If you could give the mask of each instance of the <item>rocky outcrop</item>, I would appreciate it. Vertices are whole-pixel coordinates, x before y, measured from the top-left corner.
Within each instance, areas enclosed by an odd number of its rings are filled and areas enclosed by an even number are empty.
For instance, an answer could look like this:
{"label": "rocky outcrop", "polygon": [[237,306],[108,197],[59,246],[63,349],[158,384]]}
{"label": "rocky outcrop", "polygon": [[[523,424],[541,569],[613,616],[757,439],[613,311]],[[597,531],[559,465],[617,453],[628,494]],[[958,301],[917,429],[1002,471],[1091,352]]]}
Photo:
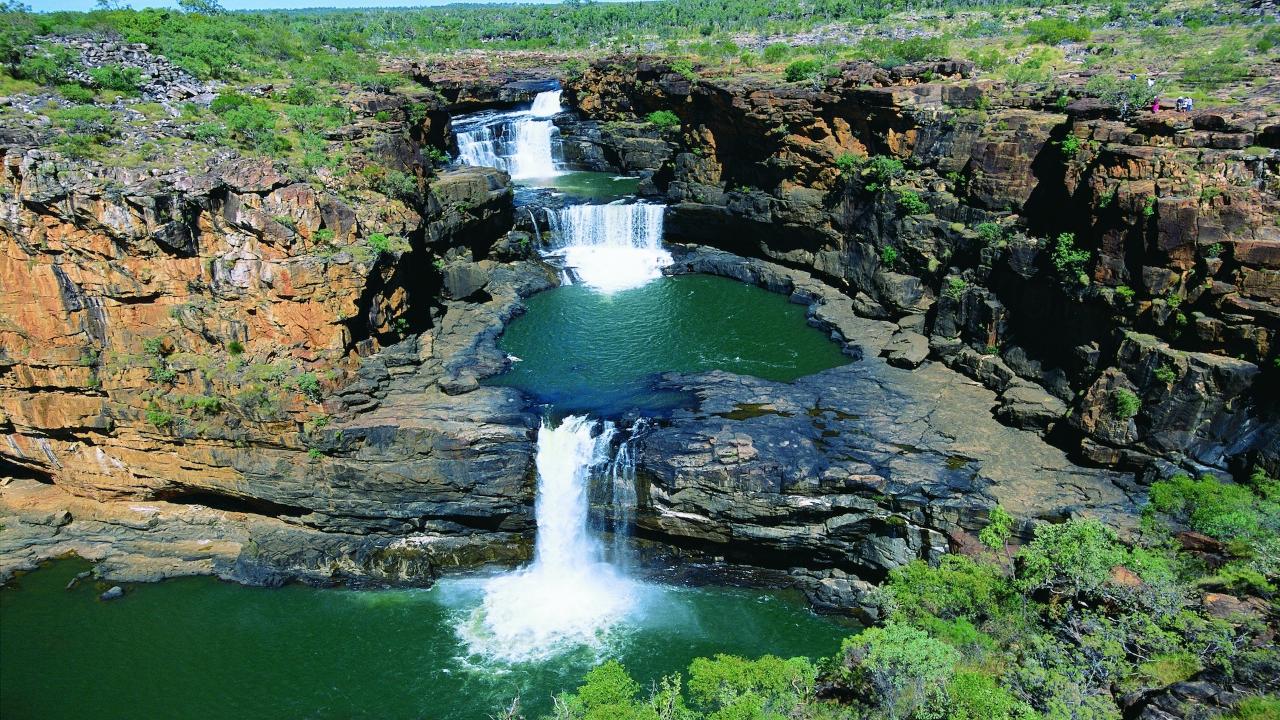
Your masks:
{"label": "rocky outcrop", "polygon": [[68,79],[92,88],[100,85],[91,72],[94,68],[113,67],[136,72],[139,83],[139,91],[146,100],[163,103],[189,101],[207,104],[212,100],[218,86],[200,81],[162,56],[153,54],[145,43],[126,43],[110,39],[91,37],[70,38],[58,36],[39,37],[39,44],[23,47],[22,52],[28,56],[44,53],[47,46],[59,46],[72,52],[72,60],[65,69]]}
{"label": "rocky outcrop", "polygon": [[810,323],[827,330],[855,361],[790,383],[772,382],[720,372],[664,376],[658,388],[693,396],[691,405],[641,432],[637,441],[640,488],[636,527],[641,537],[740,564],[784,572],[820,606],[845,611],[858,607],[865,592],[891,569],[917,558],[931,559],[971,543],[996,503],[1022,520],[1018,534],[1026,536],[1036,521],[1056,521],[1068,517],[1097,517],[1120,529],[1136,526],[1133,475],[1075,465],[1064,452],[1030,433],[1000,423],[990,415],[999,398],[990,390],[934,361],[913,370],[894,366],[881,357],[906,330],[890,322],[859,317],[842,294],[807,273],[706,248],[679,248],[671,272],[705,272],[734,278],[785,294],[809,307]]}
{"label": "rocky outcrop", "polygon": [[504,108],[532,102],[537,93],[555,88],[564,72],[566,57],[559,55],[537,52],[463,51],[433,58],[429,62],[393,60],[386,64],[386,69],[401,73],[439,94],[447,103],[450,111],[456,114],[494,108]]}
{"label": "rocky outcrop", "polygon": [[[67,159],[7,134],[0,182],[0,475],[23,478],[0,491],[5,537],[6,572],[70,550],[95,558],[116,557],[119,575],[209,572],[250,582],[359,578],[428,582],[443,565],[522,557],[532,525],[532,436],[536,421],[513,390],[477,386],[504,361],[492,344],[523,297],[555,281],[503,239],[512,222],[512,193],[505,173],[479,167],[436,173],[423,161],[420,142],[432,132],[430,112],[421,121],[356,122],[336,134],[361,140],[361,153],[348,158],[366,171],[341,177],[322,171],[304,184],[288,165],[223,151],[201,166],[176,162],[162,172]],[[389,105],[371,94],[350,98],[372,115]],[[148,570],[147,547],[163,570]],[[460,273],[475,287],[460,294]]]}
{"label": "rocky outcrop", "polygon": [[[666,232],[671,239],[703,243],[811,271],[847,293],[862,316],[900,320],[907,325],[887,354],[900,367],[921,361],[920,335],[928,338],[928,352],[1000,393],[997,418],[1039,432],[1093,462],[1165,472],[1175,466],[1224,474],[1279,462],[1277,310],[1271,279],[1280,269],[1280,234],[1275,225],[1280,158],[1271,139],[1280,119],[1261,110],[1164,113],[1127,122],[1074,110],[1070,96],[1034,98],[971,76],[966,62],[919,63],[888,71],[857,63],[843,65],[838,76],[821,83],[770,84],[756,79],[690,77],[653,58],[613,57],[596,63],[565,92],[590,123],[633,125],[654,110],[670,110],[681,120],[680,146],[651,175],[671,204]],[[1134,418],[1109,418],[1108,379],[1125,375],[1142,408]],[[1141,335],[1167,349],[1138,360],[1132,338]],[[1161,362],[1178,374],[1172,384],[1153,375]],[[627,145],[620,142],[596,155],[620,155]]]}

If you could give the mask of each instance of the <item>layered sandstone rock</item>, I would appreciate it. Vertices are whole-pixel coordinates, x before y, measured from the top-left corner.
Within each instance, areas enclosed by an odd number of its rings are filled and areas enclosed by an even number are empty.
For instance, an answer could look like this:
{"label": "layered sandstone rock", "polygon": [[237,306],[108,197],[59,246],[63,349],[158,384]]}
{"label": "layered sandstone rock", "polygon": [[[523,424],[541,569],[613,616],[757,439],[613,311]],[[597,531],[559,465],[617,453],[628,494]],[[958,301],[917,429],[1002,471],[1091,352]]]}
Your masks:
{"label": "layered sandstone rock", "polygon": [[[822,84],[774,84],[754,79],[683,76],[659,59],[616,57],[598,62],[566,91],[590,123],[623,125],[663,108],[681,118],[681,145],[646,169],[671,203],[667,237],[703,243],[813,271],[848,293],[865,317],[916,318],[935,355],[1002,394],[999,418],[1051,434],[1058,443],[1095,461],[1132,468],[1177,465],[1200,470],[1239,472],[1251,463],[1280,464],[1277,345],[1280,312],[1273,285],[1280,268],[1280,152],[1273,147],[1280,118],[1261,110],[1164,113],[1127,122],[1100,117],[1066,95],[1041,99],[971,77],[971,66],[957,62],[922,63],[888,71],[855,62]],[[1094,420],[1110,403],[1096,385],[1117,374],[1126,375],[1143,408],[1122,433]],[[1165,346],[1165,364],[1206,368],[1170,390],[1154,379],[1154,359],[1135,369],[1128,339],[1138,332]],[[906,163],[906,175],[886,185],[857,167],[842,172],[835,160],[844,157],[894,156]],[[1089,253],[1086,278],[1064,276],[1055,267],[1056,238],[1064,232]],[[917,364],[906,335],[889,353],[902,365]],[[916,193],[927,211],[908,210],[900,199],[905,191]],[[618,140],[598,156],[621,157],[631,141]]]}

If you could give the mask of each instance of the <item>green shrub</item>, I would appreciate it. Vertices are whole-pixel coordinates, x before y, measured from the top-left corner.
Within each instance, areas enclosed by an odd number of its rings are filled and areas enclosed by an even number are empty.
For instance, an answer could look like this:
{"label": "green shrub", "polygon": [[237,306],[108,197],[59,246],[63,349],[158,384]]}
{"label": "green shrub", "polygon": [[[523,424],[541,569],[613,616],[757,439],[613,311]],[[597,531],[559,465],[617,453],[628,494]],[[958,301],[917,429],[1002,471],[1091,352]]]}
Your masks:
{"label": "green shrub", "polygon": [[1104,72],[1095,75],[1086,82],[1085,91],[1117,110],[1122,117],[1127,117],[1144,108],[1150,107],[1160,86],[1150,87],[1144,80],[1137,78],[1119,77],[1113,74]]}
{"label": "green shrub", "polygon": [[1011,539],[1014,521],[1013,517],[1000,505],[994,505],[989,512],[988,523],[979,533],[979,541],[992,550],[1003,550],[1007,543]]}
{"label": "green shrub", "polygon": [[1116,388],[1109,395],[1108,411],[1114,418],[1125,420],[1135,417],[1141,409],[1141,403],[1136,394],[1126,388]]}
{"label": "green shrub", "polygon": [[395,236],[389,237],[380,232],[370,233],[370,236],[365,238],[365,243],[377,252],[407,252],[411,250],[410,244],[404,238]]}
{"label": "green shrub", "polygon": [[1079,152],[1083,145],[1082,139],[1074,135],[1068,135],[1060,144],[1060,149],[1064,157],[1069,159],[1075,157]]}
{"label": "green shrub", "polygon": [[775,64],[786,58],[791,53],[791,47],[785,43],[774,43],[765,47],[763,51],[763,57],[765,62],[769,64]]}
{"label": "green shrub", "polygon": [[1153,376],[1159,381],[1164,384],[1169,385],[1175,382],[1178,376],[1175,370],[1171,367],[1167,365],[1163,365],[1154,371]]}
{"label": "green shrub", "polygon": [[1113,531],[1096,520],[1088,519],[1041,525],[1036,528],[1033,540],[1018,553],[1019,568],[1016,583],[1024,591],[1047,589],[1058,594],[1077,595],[1098,592],[1110,582],[1111,569],[1126,562],[1128,554]]}
{"label": "green shrub", "polygon": [[804,658],[782,659],[767,655],[753,661],[724,654],[711,658],[697,658],[690,664],[688,688],[690,699],[693,705],[706,711],[706,718],[717,718],[786,717],[803,697],[810,693],[814,682],[815,668]]}
{"label": "green shrub", "polygon": [[138,68],[111,64],[90,69],[89,74],[94,84],[104,89],[120,91],[128,93],[137,93],[142,85],[142,71]]}
{"label": "green shrub", "polygon": [[174,422],[174,416],[170,413],[154,408],[145,411],[145,416],[148,423],[157,428],[163,428],[171,426]]}
{"label": "green shrub", "polygon": [[993,565],[978,563],[963,555],[947,554],[933,567],[919,559],[891,571],[885,589],[892,602],[895,617],[915,621],[930,615],[945,619],[965,618],[975,622],[998,612],[1008,592],[1005,582]]}
{"label": "green shrub", "polygon": [[65,81],[69,73],[78,63],[76,53],[68,48],[52,44],[42,44],[29,56],[22,58],[16,68],[16,76],[44,85],[55,85]]}
{"label": "green shrub", "polygon": [[196,125],[191,131],[194,139],[207,142],[214,142],[224,140],[228,135],[226,127],[219,123],[211,122]]}
{"label": "green shrub", "polygon": [[318,376],[313,372],[306,372],[298,375],[293,379],[293,387],[300,393],[313,402],[318,402],[323,398]]}
{"label": "green shrub", "polygon": [[1245,59],[1243,42],[1237,39],[1230,39],[1221,42],[1211,51],[1202,51],[1188,58],[1181,63],[1183,74],[1183,82],[1211,90],[1228,84],[1240,82],[1249,75],[1249,67]]}
{"label": "green shrub", "polygon": [[72,133],[56,137],[53,142],[54,149],[61,154],[72,159],[83,159],[95,157],[100,148],[97,136],[79,133]]}
{"label": "green shrub", "polygon": [[301,133],[318,133],[338,127],[346,120],[347,113],[340,108],[325,106],[309,105],[305,106],[292,106],[285,108],[285,115],[289,122]]}
{"label": "green shrub", "polygon": [[699,77],[693,66],[692,61],[685,59],[681,59],[672,63],[671,69],[691,83],[697,82]]}
{"label": "green shrub", "polygon": [[220,93],[210,104],[210,110],[218,115],[222,115],[233,110],[243,107],[252,103],[253,99],[245,95],[231,90],[227,90]]}
{"label": "green shrub", "polygon": [[649,113],[646,117],[647,122],[655,126],[660,130],[664,131],[679,128],[681,124],[679,117],[673,112],[665,110],[659,110]]}
{"label": "green shrub", "polygon": [[1023,28],[1027,35],[1028,41],[1050,45],[1056,45],[1065,41],[1086,42],[1090,36],[1090,30],[1079,21],[1075,22],[1060,18],[1045,18],[1027,23]]}
{"label": "green shrub", "polygon": [[895,264],[898,257],[898,253],[896,249],[890,246],[887,246],[881,249],[880,258],[881,262],[885,267],[892,268]]}
{"label": "green shrub", "polygon": [[890,188],[893,180],[902,177],[905,173],[905,168],[901,160],[888,156],[875,156],[865,163],[862,172],[863,177],[867,181],[863,187],[870,192],[878,192]]}
{"label": "green shrub", "polygon": [[409,173],[396,170],[389,170],[379,176],[374,184],[378,192],[401,201],[409,205],[415,205],[419,202],[421,194],[417,177]]}
{"label": "green shrub", "polygon": [[1225,248],[1222,243],[1213,243],[1205,248],[1204,252],[1205,256],[1212,259],[1220,257]]}
{"label": "green shrub", "polygon": [[385,110],[380,110],[375,113],[374,118],[375,122],[384,123],[390,121],[391,117],[390,113]]}
{"label": "green shrub", "polygon": [[928,213],[930,209],[927,203],[922,200],[919,194],[913,191],[907,190],[900,193],[898,197],[898,205],[901,210],[909,215],[916,215]]}
{"label": "green shrub", "polygon": [[1052,262],[1059,276],[1066,280],[1087,282],[1088,278],[1085,274],[1085,269],[1091,258],[1091,253],[1087,250],[1075,248],[1075,236],[1071,233],[1062,233],[1057,237],[1052,254]]}
{"label": "green shrub", "polygon": [[968,283],[961,277],[954,276],[949,278],[943,292],[944,296],[953,300],[959,301],[963,296],[968,287]]}
{"label": "green shrub", "polygon": [[819,77],[823,69],[823,65],[821,61],[816,59],[801,59],[791,63],[785,68],[784,75],[787,82],[795,82],[811,80]]}
{"label": "green shrub", "polygon": [[999,685],[992,676],[979,672],[966,671],[956,673],[947,686],[947,720],[1029,720],[1038,716],[1027,704],[1019,700],[1007,689]]}
{"label": "green shrub", "polygon": [[1247,542],[1261,539],[1280,532],[1280,504],[1260,496],[1246,486],[1221,482],[1209,474],[1197,480],[1185,474],[1177,474],[1170,478],[1153,484],[1149,495],[1151,508],[1197,531],[1223,541],[1241,540]]}
{"label": "green shrub", "polygon": [[1133,289],[1126,285],[1120,285],[1115,288],[1115,295],[1128,304],[1133,301],[1137,293]]}
{"label": "green shrub", "polygon": [[58,89],[59,94],[68,101],[79,104],[88,104],[93,102],[95,92],[78,84],[72,83],[68,83],[59,86]]}
{"label": "green shrub", "polygon": [[81,105],[52,111],[48,114],[56,126],[74,134],[85,134],[93,136],[100,141],[109,137],[115,133],[117,117],[111,110],[90,105]]}
{"label": "green shrub", "polygon": [[278,138],[275,132],[277,121],[276,113],[261,103],[253,102],[227,110],[223,115],[224,121],[228,130],[248,145],[264,151],[273,151],[279,147]]}
{"label": "green shrub", "polygon": [[996,246],[1003,240],[1004,230],[999,224],[992,222],[984,222],[977,225],[975,229],[980,240],[988,247]]}
{"label": "green shrub", "polygon": [[243,354],[245,349],[242,343],[237,340],[232,340],[227,345],[227,352],[234,357]]}
{"label": "green shrub", "polygon": [[1274,720],[1280,717],[1280,696],[1258,696],[1246,698],[1240,701],[1232,715],[1229,716],[1231,720]]}
{"label": "green shrub", "polygon": [[215,415],[222,411],[223,407],[222,400],[217,397],[205,395],[200,395],[196,396],[185,396],[180,398],[179,405],[186,410],[194,410],[201,414],[206,416]]}
{"label": "green shrub", "polygon": [[858,166],[860,161],[858,156],[851,153],[842,153],[835,158],[835,166],[843,177],[849,177]]}
{"label": "green shrub", "polygon": [[946,689],[951,680],[960,657],[958,651],[917,628],[896,622],[891,622],[882,627],[869,628],[843,642],[841,653],[845,660],[841,668],[846,679],[871,691],[892,717],[910,717],[917,709],[939,707],[944,703]]}

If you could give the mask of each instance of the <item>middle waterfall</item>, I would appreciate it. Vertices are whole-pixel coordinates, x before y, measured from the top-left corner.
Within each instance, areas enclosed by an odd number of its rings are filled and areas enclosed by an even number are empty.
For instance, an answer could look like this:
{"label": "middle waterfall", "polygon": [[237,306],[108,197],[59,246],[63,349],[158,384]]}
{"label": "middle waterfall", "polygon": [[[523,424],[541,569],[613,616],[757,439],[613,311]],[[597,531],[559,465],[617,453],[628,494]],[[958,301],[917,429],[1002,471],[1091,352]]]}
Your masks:
{"label": "middle waterfall", "polygon": [[597,290],[612,292],[640,286],[661,276],[661,270],[672,262],[672,257],[662,246],[665,206],[647,203],[627,203],[622,201],[603,205],[573,205],[549,212],[548,216],[553,238],[550,256],[560,257],[571,276]]}

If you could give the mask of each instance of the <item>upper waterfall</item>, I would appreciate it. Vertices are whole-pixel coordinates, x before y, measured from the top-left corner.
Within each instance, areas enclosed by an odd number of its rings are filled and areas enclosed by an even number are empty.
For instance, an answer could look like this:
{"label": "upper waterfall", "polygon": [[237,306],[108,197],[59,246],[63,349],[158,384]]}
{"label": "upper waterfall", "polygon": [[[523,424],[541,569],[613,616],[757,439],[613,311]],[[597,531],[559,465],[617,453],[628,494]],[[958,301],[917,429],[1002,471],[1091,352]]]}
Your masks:
{"label": "upper waterfall", "polygon": [[611,292],[637,287],[661,276],[661,270],[672,262],[672,257],[662,246],[665,206],[656,204],[616,202],[604,205],[574,205],[550,212],[548,217],[553,237],[552,255],[562,257],[569,272],[585,284],[602,291]]}
{"label": "upper waterfall", "polygon": [[562,111],[560,89],[538,93],[529,109],[500,113],[483,113],[469,119],[460,119],[456,135],[460,163],[466,165],[496,167],[509,173],[514,180],[555,176],[559,171],[559,133],[551,117]]}

